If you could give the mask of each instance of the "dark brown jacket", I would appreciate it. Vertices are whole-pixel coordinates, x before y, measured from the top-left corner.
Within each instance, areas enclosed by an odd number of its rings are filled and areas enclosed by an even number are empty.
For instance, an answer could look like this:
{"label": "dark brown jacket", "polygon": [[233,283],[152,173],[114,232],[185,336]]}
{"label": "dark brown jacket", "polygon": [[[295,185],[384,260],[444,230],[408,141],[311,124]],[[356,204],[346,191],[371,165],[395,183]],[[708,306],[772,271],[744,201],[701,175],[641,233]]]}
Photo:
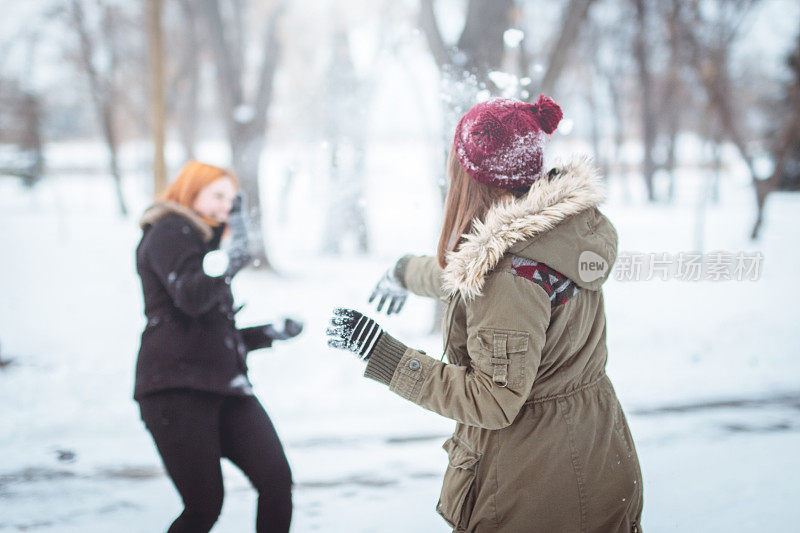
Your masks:
{"label": "dark brown jacket", "polygon": [[230,286],[220,277],[208,277],[203,270],[203,259],[206,253],[219,248],[224,225],[212,228],[190,209],[173,202],[156,202],[145,211],[140,222],[143,234],[136,251],[137,271],[141,279],[147,323],[142,333],[136,368],[134,396],[137,400],[148,394],[169,389],[189,389],[234,395],[252,395],[252,388],[247,376],[246,356],[249,351],[269,346],[271,342],[261,328],[236,329],[234,318],[234,302]]}

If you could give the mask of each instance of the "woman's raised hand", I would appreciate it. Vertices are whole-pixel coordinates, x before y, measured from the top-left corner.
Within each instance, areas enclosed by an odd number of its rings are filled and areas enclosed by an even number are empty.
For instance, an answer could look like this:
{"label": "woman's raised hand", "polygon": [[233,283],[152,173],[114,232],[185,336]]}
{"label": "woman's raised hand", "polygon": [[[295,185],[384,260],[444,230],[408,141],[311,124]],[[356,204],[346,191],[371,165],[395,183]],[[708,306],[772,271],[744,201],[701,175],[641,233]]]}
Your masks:
{"label": "woman's raised hand", "polygon": [[355,310],[346,308],[335,308],[326,331],[328,345],[334,348],[348,350],[356,354],[359,359],[367,361],[371,355],[374,348],[383,331],[381,327],[372,319]]}
{"label": "woman's raised hand", "polygon": [[399,313],[405,304],[408,295],[408,291],[403,285],[397,274],[397,263],[385,272],[376,285],[367,303],[371,303],[378,298],[380,298],[376,309],[379,313],[387,302],[386,313],[388,315]]}

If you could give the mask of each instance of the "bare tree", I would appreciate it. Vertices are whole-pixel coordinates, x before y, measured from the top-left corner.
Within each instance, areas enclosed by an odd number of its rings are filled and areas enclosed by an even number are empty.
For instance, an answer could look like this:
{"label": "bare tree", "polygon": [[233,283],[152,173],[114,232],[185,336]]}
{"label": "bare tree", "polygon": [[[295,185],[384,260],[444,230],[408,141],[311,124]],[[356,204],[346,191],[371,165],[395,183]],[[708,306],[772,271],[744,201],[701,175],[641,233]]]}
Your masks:
{"label": "bare tree", "polygon": [[245,67],[244,22],[247,15],[242,1],[234,0],[229,6],[230,14],[224,17],[219,0],[202,0],[197,7],[209,33],[210,52],[216,71],[216,79],[219,96],[219,111],[225,125],[234,168],[249,199],[251,228],[254,263],[258,268],[273,269],[268,256],[264,233],[264,205],[260,198],[258,182],[261,154],[264,147],[268,125],[267,118],[273,93],[273,82],[280,52],[277,30],[278,21],[284,9],[284,2],[279,2],[268,15],[263,31],[260,48],[262,52],[261,61],[254,78],[255,86],[249,99],[244,82],[249,79]]}
{"label": "bare tree", "polygon": [[655,201],[655,197],[653,180],[655,172],[655,165],[653,157],[653,151],[656,135],[656,112],[654,98],[653,76],[651,70],[651,52],[648,37],[650,33],[648,1],[644,0],[634,0],[637,32],[635,37],[634,50],[638,71],[640,90],[641,119],[643,143],[643,165],[642,170],[649,202]]}
{"label": "bare tree", "polygon": [[42,176],[44,169],[43,142],[41,129],[42,119],[42,101],[39,96],[23,89],[24,85],[17,80],[10,80],[0,77],[0,144],[6,145],[0,156],[0,173],[19,176],[27,187],[33,186]]}
{"label": "bare tree", "polygon": [[505,47],[503,37],[505,32],[511,25],[514,6],[513,0],[469,0],[464,27],[455,45],[448,45],[442,36],[432,0],[421,0],[419,22],[433,57],[439,69],[445,90],[448,94],[444,102],[444,139],[448,136],[459,116],[475,103],[479,91],[487,90],[494,94],[498,93],[498,88],[490,78],[489,73],[501,68]]}
{"label": "bare tree", "polygon": [[[745,135],[738,109],[735,103],[734,86],[729,67],[729,56],[732,43],[739,37],[741,26],[758,0],[742,0],[718,1],[715,10],[716,18],[710,21],[696,4],[687,5],[679,0],[673,0],[672,5],[681,37],[689,50],[690,63],[702,84],[711,108],[715,112],[725,136],[733,143],[749,170],[756,198],[757,215],[751,234],[751,239],[757,239],[763,220],[766,198],[778,185],[776,176],[781,170],[768,179],[758,174],[754,162],[754,157]],[[790,139],[794,134],[793,120],[789,120],[784,135]]]}
{"label": "bare tree", "polygon": [[[27,187],[31,187],[44,175],[44,152],[42,127],[44,102],[42,96],[32,89],[33,68],[36,62],[36,52],[42,40],[42,32],[37,28],[27,28],[0,41],[0,144],[8,144],[0,159],[0,173],[20,176]],[[23,52],[24,61],[19,71],[11,75],[4,73],[5,61],[16,46]]]}
{"label": "bare tree", "polygon": [[326,137],[330,150],[330,171],[328,209],[323,248],[326,253],[338,254],[346,237],[352,235],[356,238],[357,248],[360,252],[368,252],[369,245],[364,210],[360,201],[364,192],[365,182],[364,163],[366,142],[364,124],[365,93],[369,91],[366,80],[357,75],[351,56],[351,49],[347,34],[341,26],[334,33],[326,78],[329,84],[327,95],[330,99],[326,108]]}
{"label": "bare tree", "polygon": [[[611,172],[612,159],[617,159],[622,142],[624,117],[621,103],[626,54],[620,52],[628,49],[624,27],[619,22],[619,16],[607,17],[608,13],[602,13],[603,17],[597,15],[588,19],[585,30],[577,51],[580,55],[577,68],[582,75],[579,82],[575,84],[583,94],[590,111],[590,137],[595,158],[605,179]],[[614,155],[610,155],[604,147],[603,137],[606,131],[603,125],[613,123]],[[602,105],[602,100],[605,95],[612,105],[608,106]]]}
{"label": "bare tree", "polygon": [[[98,31],[94,34],[88,23],[82,0],[72,0],[68,8],[69,21],[78,38],[79,51],[78,58],[79,64],[87,79],[92,102],[100,123],[101,130],[108,152],[109,159],[108,164],[114,183],[119,208],[122,215],[127,215],[127,207],[123,196],[121,182],[122,178],[118,158],[119,135],[117,129],[118,112],[121,108],[119,94],[115,81],[120,65],[120,35],[117,31],[119,15],[117,8],[111,5],[100,3],[98,7],[100,11]],[[97,67],[103,55],[105,68]]]}
{"label": "bare tree", "polygon": [[166,121],[165,115],[163,58],[164,54],[162,24],[162,0],[148,0],[147,8],[148,31],[150,54],[150,68],[151,74],[150,78],[151,92],[150,103],[152,116],[153,154],[153,169],[154,191],[156,195],[166,189],[167,183],[165,157],[164,153]]}
{"label": "bare tree", "polygon": [[482,0],[470,0],[468,4],[465,25],[455,46],[448,46],[441,35],[432,0],[422,0],[420,12],[420,25],[425,34],[429,47],[441,71],[453,66],[477,76],[479,83],[490,84],[487,72],[500,66],[504,53],[503,33],[509,28],[513,6],[513,0],[486,1]]}
{"label": "bare tree", "polygon": [[[581,26],[586,21],[589,8],[595,0],[571,0],[563,9],[560,27],[557,34],[558,38],[549,55],[545,73],[541,83],[541,93],[550,94],[555,90],[556,84],[566,66],[569,54],[578,38]],[[536,96],[531,93],[531,97]],[[527,67],[524,71],[528,71]]]}
{"label": "bare tree", "polygon": [[685,93],[682,75],[683,61],[678,33],[676,29],[677,25],[674,20],[675,14],[667,4],[662,3],[658,6],[662,8],[661,18],[667,21],[669,56],[667,69],[661,88],[662,97],[658,115],[660,120],[666,124],[666,134],[668,138],[668,146],[663,167],[668,172],[670,179],[667,200],[673,202],[675,194],[675,177],[677,138],[681,125],[681,114],[684,104]]}
{"label": "bare tree", "polygon": [[198,18],[196,4],[193,0],[178,0],[171,3],[171,7],[178,8],[173,11],[166,10],[165,23],[169,29],[167,36],[168,49],[175,51],[165,57],[167,74],[165,84],[166,111],[170,123],[174,125],[186,159],[194,159],[196,155],[196,147],[199,122],[198,118],[200,108],[199,103],[201,56],[201,43],[198,36]]}
{"label": "bare tree", "polygon": [[[475,102],[479,91],[487,91],[491,94],[499,94],[501,90],[492,79],[491,72],[501,69],[507,49],[504,39],[506,32],[520,16],[521,7],[511,0],[469,0],[463,29],[456,43],[452,46],[446,43],[441,33],[434,8],[433,0],[421,0],[419,22],[433,57],[440,71],[447,95],[444,104],[444,139],[448,137],[457,119]],[[556,41],[548,55],[548,62],[539,86],[541,92],[552,93],[567,63],[570,52],[578,38],[580,29],[594,0],[571,0],[563,9]],[[531,69],[531,57],[523,38],[518,52],[519,78],[530,79]],[[534,99],[540,93],[529,86],[520,97],[524,99]]]}
{"label": "bare tree", "polygon": [[786,114],[786,118],[773,149],[774,171],[770,178],[764,181],[762,194],[758,197],[759,203],[758,217],[753,232],[753,238],[757,237],[762,220],[763,207],[769,193],[778,189],[781,185],[787,172],[787,166],[793,150],[797,150],[798,142],[800,142],[800,34],[798,34],[796,45],[787,62],[793,75],[786,88],[786,101],[784,107]]}
{"label": "bare tree", "polygon": [[321,101],[324,105],[325,137],[330,151],[330,174],[327,213],[322,250],[334,254],[339,253],[346,238],[354,238],[357,252],[365,253],[370,249],[369,232],[363,199],[366,192],[366,162],[368,143],[367,114],[379,84],[382,80],[388,52],[397,52],[400,39],[405,35],[405,29],[397,30],[398,9],[391,0],[383,0],[374,4],[375,29],[363,36],[371,39],[371,44],[364,47],[372,52],[366,55],[362,49],[359,64],[354,63],[354,48],[349,35],[352,27],[347,21],[353,19],[340,8],[334,9],[332,18],[334,22],[328,63],[324,76],[328,87]]}
{"label": "bare tree", "polygon": [[616,172],[622,186],[623,200],[627,202],[631,200],[629,173],[622,168],[622,148],[627,135],[628,116],[630,109],[632,86],[630,73],[634,60],[631,53],[631,44],[634,40],[636,28],[631,22],[634,6],[629,2],[621,2],[613,5],[614,9],[594,9],[589,19],[587,32],[588,36],[583,43],[584,62],[592,65],[594,75],[600,83],[593,83],[591,88],[587,87],[587,91],[595,89],[604,90],[608,98],[608,106],[604,110],[610,116],[613,151],[606,161],[606,168],[609,173]]}

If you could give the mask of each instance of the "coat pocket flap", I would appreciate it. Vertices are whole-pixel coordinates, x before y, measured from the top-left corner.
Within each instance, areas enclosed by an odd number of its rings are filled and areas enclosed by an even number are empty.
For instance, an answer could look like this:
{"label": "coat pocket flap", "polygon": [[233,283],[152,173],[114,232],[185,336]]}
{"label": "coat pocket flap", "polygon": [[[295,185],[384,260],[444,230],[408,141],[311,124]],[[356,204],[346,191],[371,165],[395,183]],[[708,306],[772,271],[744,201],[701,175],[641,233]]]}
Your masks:
{"label": "coat pocket flap", "polygon": [[475,502],[474,486],[477,473],[477,465],[480,459],[480,454],[474,451],[456,436],[452,436],[442,445],[449,455],[449,463],[445,473],[441,493],[436,509],[450,526],[459,531],[466,531]]}
{"label": "coat pocket flap", "polygon": [[498,334],[504,335],[506,344],[505,353],[513,353],[526,352],[528,348],[529,336],[527,332],[489,328],[483,328],[478,330],[477,334],[480,345],[489,353],[494,354],[494,349],[495,339]]}
{"label": "coat pocket flap", "polygon": [[479,459],[480,455],[469,448],[462,441],[455,437],[450,437],[442,446],[448,454],[449,460],[449,465],[454,468],[458,468],[468,470],[472,470]]}
{"label": "coat pocket flap", "polygon": [[527,358],[527,353],[529,346],[529,333],[521,331],[492,328],[479,328],[473,338],[477,341],[477,351],[473,360],[473,365],[489,376],[495,384],[501,387],[519,387],[525,382]]}

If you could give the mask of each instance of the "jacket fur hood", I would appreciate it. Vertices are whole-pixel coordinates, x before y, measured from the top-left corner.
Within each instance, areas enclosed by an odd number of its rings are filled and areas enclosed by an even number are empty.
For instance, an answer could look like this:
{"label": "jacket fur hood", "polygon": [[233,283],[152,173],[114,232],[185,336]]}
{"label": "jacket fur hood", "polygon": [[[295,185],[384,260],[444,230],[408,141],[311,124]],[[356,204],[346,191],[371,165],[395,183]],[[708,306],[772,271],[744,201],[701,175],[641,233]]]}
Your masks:
{"label": "jacket fur hood", "polygon": [[213,230],[200,216],[191,209],[173,201],[157,201],[145,210],[139,222],[140,226],[143,230],[146,226],[153,225],[161,219],[168,215],[175,214],[179,214],[188,220],[200,233],[205,242],[209,242],[213,237]]}
{"label": "jacket fur hood", "polygon": [[[457,250],[449,253],[443,276],[444,290],[449,296],[459,292],[469,300],[481,295],[486,277],[499,263],[507,252],[544,263],[567,276],[582,288],[598,290],[609,275],[617,253],[617,234],[612,224],[596,207],[607,198],[598,173],[588,157],[579,157],[556,166],[536,181],[525,196],[506,203],[499,203],[490,208],[483,222],[478,221]],[[590,261],[592,271],[585,270]]]}

